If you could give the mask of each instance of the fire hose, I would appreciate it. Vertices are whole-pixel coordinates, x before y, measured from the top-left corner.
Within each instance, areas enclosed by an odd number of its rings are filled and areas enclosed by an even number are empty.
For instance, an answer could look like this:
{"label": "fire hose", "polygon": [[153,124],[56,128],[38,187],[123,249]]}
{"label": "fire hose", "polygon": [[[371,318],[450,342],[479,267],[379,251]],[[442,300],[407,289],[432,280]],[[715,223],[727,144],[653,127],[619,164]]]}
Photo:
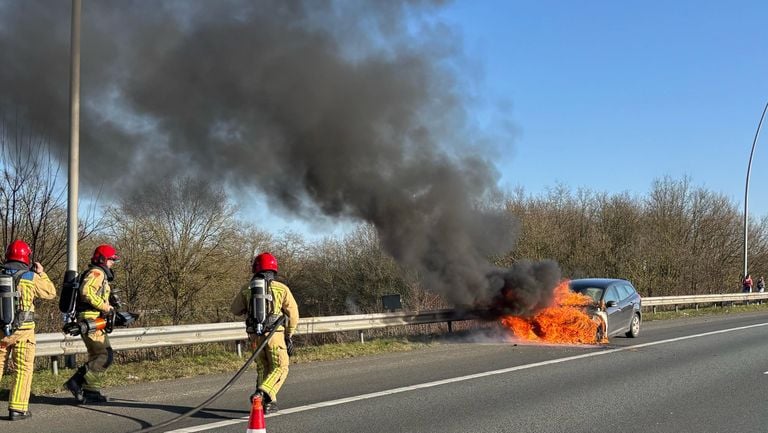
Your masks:
{"label": "fire hose", "polygon": [[267,335],[265,339],[236,373],[223,387],[202,403],[185,413],[156,425],[150,426],[142,429],[129,432],[130,433],[144,433],[151,432],[170,425],[193,415],[206,407],[217,399],[232,386],[237,379],[242,375],[250,364],[254,361],[256,357],[264,348],[276,331],[277,328],[285,322],[285,316],[281,315],[274,324],[271,331]]}

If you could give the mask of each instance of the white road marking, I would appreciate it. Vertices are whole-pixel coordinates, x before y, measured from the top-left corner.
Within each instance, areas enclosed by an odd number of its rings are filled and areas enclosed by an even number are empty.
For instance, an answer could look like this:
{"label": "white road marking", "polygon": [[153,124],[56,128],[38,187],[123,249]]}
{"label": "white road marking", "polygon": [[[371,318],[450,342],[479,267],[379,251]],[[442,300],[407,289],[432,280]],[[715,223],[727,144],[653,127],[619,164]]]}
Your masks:
{"label": "white road marking", "polygon": [[[452,378],[419,384],[345,398],[327,401],[280,410],[276,413],[266,415],[265,418],[286,415],[326,407],[411,391],[480,378],[524,370],[582,359],[664,344],[702,337],[738,331],[757,327],[768,326],[768,322],[746,326],[715,331],[629,346],[620,348],[603,350],[584,354],[523,365],[491,371]],[[175,430],[166,431],[166,433],[191,433],[209,430],[225,426],[246,422],[249,417],[217,422]]]}
{"label": "white road marking", "polygon": [[191,433],[203,431],[237,424],[248,421],[249,417],[245,417],[238,419],[233,419],[205,424],[203,425],[190,427],[174,430],[171,432],[178,433]]}

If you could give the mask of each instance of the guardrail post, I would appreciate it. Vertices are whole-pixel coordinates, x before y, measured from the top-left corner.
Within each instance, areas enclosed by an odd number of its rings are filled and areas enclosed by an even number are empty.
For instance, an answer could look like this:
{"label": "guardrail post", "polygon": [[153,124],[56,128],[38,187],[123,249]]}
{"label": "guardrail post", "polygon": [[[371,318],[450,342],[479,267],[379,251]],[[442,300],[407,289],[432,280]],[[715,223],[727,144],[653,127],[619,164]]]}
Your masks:
{"label": "guardrail post", "polygon": [[360,343],[365,343],[364,335],[364,331],[362,330],[360,330],[359,333]]}
{"label": "guardrail post", "polygon": [[236,349],[238,357],[241,358],[243,357],[242,350],[242,341],[238,340],[236,343]]}
{"label": "guardrail post", "polygon": [[57,356],[53,356],[49,359],[51,359],[51,363],[52,371],[53,375],[58,376],[58,358]]}
{"label": "guardrail post", "polygon": [[699,304],[695,304],[695,310],[698,311],[699,311]]}
{"label": "guardrail post", "polygon": [[652,308],[653,315],[654,313],[655,315],[657,311],[657,307],[654,305]]}
{"label": "guardrail post", "polygon": [[451,333],[452,333],[452,321],[448,321],[447,324],[448,328],[448,332]]}

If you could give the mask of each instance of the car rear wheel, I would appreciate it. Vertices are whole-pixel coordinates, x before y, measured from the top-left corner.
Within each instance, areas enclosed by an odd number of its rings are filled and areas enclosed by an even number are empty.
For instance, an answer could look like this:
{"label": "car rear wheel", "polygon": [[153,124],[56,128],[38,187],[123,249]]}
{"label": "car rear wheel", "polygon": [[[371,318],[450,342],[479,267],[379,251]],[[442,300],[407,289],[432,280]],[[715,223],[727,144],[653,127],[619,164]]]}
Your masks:
{"label": "car rear wheel", "polygon": [[638,336],[640,331],[640,324],[641,320],[639,314],[634,314],[631,322],[630,325],[629,331],[626,332],[626,336],[632,338],[634,338]]}

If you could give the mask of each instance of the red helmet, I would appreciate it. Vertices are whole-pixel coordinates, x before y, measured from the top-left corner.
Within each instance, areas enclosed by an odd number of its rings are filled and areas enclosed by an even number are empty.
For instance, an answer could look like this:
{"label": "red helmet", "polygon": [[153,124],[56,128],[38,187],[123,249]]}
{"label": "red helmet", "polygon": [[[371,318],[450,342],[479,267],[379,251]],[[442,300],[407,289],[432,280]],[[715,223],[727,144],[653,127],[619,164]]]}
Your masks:
{"label": "red helmet", "polygon": [[10,243],[7,248],[5,253],[5,257],[6,261],[18,261],[23,263],[28,266],[30,265],[30,257],[32,253],[31,249],[27,243],[21,240],[17,239]]}
{"label": "red helmet", "polygon": [[119,258],[114,247],[108,244],[104,244],[97,247],[94,251],[91,261],[92,263],[97,265],[106,263],[107,260],[119,260]]}
{"label": "red helmet", "polygon": [[272,254],[268,252],[264,252],[256,256],[253,261],[252,268],[252,272],[255,274],[264,271],[274,271],[276,274],[278,271],[278,264],[276,258]]}

